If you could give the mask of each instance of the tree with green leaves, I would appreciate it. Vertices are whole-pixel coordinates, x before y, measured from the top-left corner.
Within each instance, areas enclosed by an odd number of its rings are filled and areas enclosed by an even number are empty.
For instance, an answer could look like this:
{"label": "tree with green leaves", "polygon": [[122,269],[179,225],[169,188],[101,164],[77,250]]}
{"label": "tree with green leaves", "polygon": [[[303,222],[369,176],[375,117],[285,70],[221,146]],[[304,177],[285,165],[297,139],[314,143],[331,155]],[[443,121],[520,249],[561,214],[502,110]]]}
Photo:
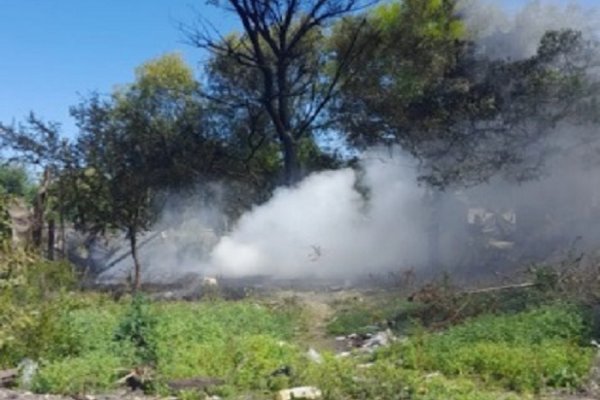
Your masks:
{"label": "tree with green leaves", "polygon": [[[252,149],[267,143],[276,143],[282,156],[285,184],[294,184],[302,175],[300,161],[301,146],[312,145],[311,135],[327,129],[329,122],[326,116],[326,106],[336,94],[343,76],[342,72],[351,60],[341,55],[337,58],[342,61],[333,66],[330,62],[330,55],[323,47],[323,38],[331,24],[343,16],[357,11],[371,3],[358,0],[229,0],[215,3],[237,16],[243,28],[242,34],[224,37],[210,31],[210,24],[204,23],[187,29],[186,34],[193,44],[210,52],[214,58],[209,70],[213,78],[213,90],[209,94],[212,99],[239,109],[246,114],[247,127],[245,133],[250,149],[250,154],[257,154]],[[351,36],[356,38],[361,26]],[[236,71],[236,76],[231,75],[230,71]],[[351,52],[346,50],[345,55],[349,56]],[[243,79],[243,85],[236,86]]]}
{"label": "tree with green leaves", "polygon": [[60,233],[64,243],[65,216],[64,197],[69,188],[57,179],[64,169],[71,165],[73,161],[71,145],[68,140],[60,136],[60,128],[59,124],[44,121],[31,112],[23,124],[6,124],[0,123],[0,146],[9,149],[9,161],[29,166],[34,171],[40,173],[40,178],[35,193],[31,195],[34,208],[33,225],[33,244],[36,248],[41,249],[44,235],[43,230],[47,225],[47,256],[52,259],[54,255],[56,222],[58,218],[60,226]]}
{"label": "tree with green leaves", "polygon": [[25,168],[19,165],[13,165],[9,164],[0,166],[0,195],[13,195],[25,198],[31,198],[34,189],[29,177]]}
{"label": "tree with green leaves", "polygon": [[[333,105],[332,113],[339,115],[340,129],[347,133],[350,142],[359,147],[377,144],[396,144],[417,158],[421,163],[422,178],[430,185],[439,188],[455,185],[474,185],[500,174],[515,180],[525,180],[537,177],[550,150],[546,141],[557,125],[568,121],[579,124],[594,115],[593,106],[598,86],[590,72],[595,65],[592,57],[594,44],[582,37],[581,33],[571,30],[547,32],[540,42],[537,54],[523,60],[490,60],[478,53],[460,17],[457,0],[407,0],[384,5],[371,11],[367,16],[368,26],[362,39],[374,44],[352,65],[354,76],[342,89],[342,94]],[[333,40],[336,46],[343,48],[345,38],[352,26],[363,20],[363,16],[345,21],[336,28]]]}
{"label": "tree with green leaves", "polygon": [[134,266],[132,282],[135,291],[141,287],[141,265],[137,251],[139,234],[150,228],[160,209],[161,194],[168,190],[189,184],[214,166],[220,147],[205,136],[202,104],[197,95],[197,84],[190,69],[179,56],[169,54],[142,65],[136,72],[136,80],[133,84],[117,89],[109,99],[94,96],[71,111],[77,120],[81,132],[77,140],[77,147],[83,161],[76,177],[81,196],[75,201],[85,205],[80,220],[86,230],[97,232],[109,230],[123,230],[128,238]]}
{"label": "tree with green leaves", "polygon": [[421,178],[428,186],[427,202],[431,211],[428,231],[432,266],[438,264],[439,219],[438,214],[443,189],[476,185],[497,176],[521,182],[539,177],[548,158],[557,151],[553,137],[557,126],[568,124],[573,126],[593,123],[598,86],[593,74],[595,45],[573,30],[547,32],[541,40],[536,54],[524,60],[489,59],[478,50],[461,18],[456,0],[406,0],[385,4],[361,15],[346,19],[336,26],[331,39],[334,46],[343,50],[348,34],[365,19],[368,23],[359,40],[373,44],[351,65],[353,75],[342,88],[341,95],[331,105],[331,113],[338,116],[339,128],[358,149],[373,145],[396,145],[419,160]]}

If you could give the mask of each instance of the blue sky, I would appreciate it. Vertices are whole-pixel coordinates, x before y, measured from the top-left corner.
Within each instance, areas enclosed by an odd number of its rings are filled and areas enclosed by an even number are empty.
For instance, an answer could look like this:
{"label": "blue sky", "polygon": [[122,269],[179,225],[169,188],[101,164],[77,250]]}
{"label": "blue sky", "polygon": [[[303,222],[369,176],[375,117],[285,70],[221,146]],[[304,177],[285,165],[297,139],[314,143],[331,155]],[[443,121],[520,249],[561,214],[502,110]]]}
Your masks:
{"label": "blue sky", "polygon": [[[185,43],[183,36],[177,27],[178,22],[192,22],[195,9],[220,29],[226,32],[236,28],[235,19],[221,10],[207,5],[205,0],[0,0],[0,122],[21,121],[31,110],[45,119],[63,123],[64,134],[71,135],[75,128],[68,112],[69,107],[78,103],[79,99],[94,91],[109,93],[115,85],[132,81],[135,67],[150,59],[172,51],[180,51],[189,63],[199,70],[203,54]],[[527,0],[494,0],[508,9],[516,9]],[[592,5],[597,4],[598,0],[580,0],[579,4]]]}
{"label": "blue sky", "polygon": [[75,129],[68,112],[68,108],[93,91],[109,93],[115,85],[130,82],[133,78],[134,69],[145,61],[171,51],[180,51],[189,63],[197,68],[203,56],[200,51],[184,43],[184,37],[177,27],[178,22],[193,21],[194,9],[227,31],[235,26],[233,17],[216,8],[205,5],[205,0],[0,0],[0,122],[20,121],[32,110],[45,119],[61,122],[66,134]]}

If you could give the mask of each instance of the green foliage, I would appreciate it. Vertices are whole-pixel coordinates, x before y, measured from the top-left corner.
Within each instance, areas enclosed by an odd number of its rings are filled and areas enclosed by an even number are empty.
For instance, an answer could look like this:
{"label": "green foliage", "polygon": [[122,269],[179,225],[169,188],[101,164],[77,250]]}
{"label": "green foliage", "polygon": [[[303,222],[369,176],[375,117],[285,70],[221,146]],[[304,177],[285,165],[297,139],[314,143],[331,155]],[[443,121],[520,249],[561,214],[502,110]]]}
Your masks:
{"label": "green foliage", "polygon": [[360,309],[354,309],[352,310],[348,310],[338,313],[335,318],[327,324],[327,332],[332,335],[345,335],[353,333],[368,333],[369,327],[382,321],[368,311],[370,310]]}
{"label": "green foliage", "polygon": [[474,381],[467,378],[449,378],[437,373],[432,374],[406,369],[392,360],[380,360],[371,364],[360,364],[350,358],[338,358],[330,355],[326,355],[322,364],[311,364],[302,377],[303,381],[319,387],[323,392],[325,399],[376,399],[385,400],[390,399],[423,400],[451,399],[462,400],[468,399],[477,400],[516,399],[523,398],[514,394],[483,388]]}
{"label": "green foliage", "polygon": [[37,359],[60,354],[64,351],[70,351],[77,346],[64,323],[64,317],[78,302],[66,291],[74,287],[76,278],[71,266],[64,262],[53,262],[42,259],[38,256],[19,249],[14,249],[7,243],[3,243],[0,255],[0,367],[13,366],[25,357]]}
{"label": "green foliage", "polygon": [[190,94],[197,90],[198,85],[191,68],[185,62],[180,54],[174,53],[170,53],[145,63],[136,69],[136,84],[140,90],[149,94],[162,90],[183,94]]}
{"label": "green foliage", "polygon": [[37,374],[33,383],[33,390],[38,393],[64,393],[73,394],[86,393],[96,390],[105,390],[114,386],[118,378],[117,374],[119,369],[122,365],[122,360],[114,354],[108,353],[101,351],[87,353],[80,357],[67,357],[43,362],[39,373]]}
{"label": "green foliage", "polygon": [[[559,153],[552,145],[532,147],[531,142],[540,143],[553,132],[557,121],[567,121],[576,125],[596,120],[595,103],[597,88],[591,60],[596,44],[586,40],[580,32],[568,30],[546,32],[539,44],[537,54],[523,60],[492,60],[476,50],[478,46],[472,40],[457,0],[404,0],[384,3],[361,16],[341,21],[335,28],[330,41],[338,54],[344,54],[358,26],[367,24],[359,39],[361,50],[348,69],[349,82],[343,86],[333,108],[350,142],[360,148],[376,144],[396,144],[423,162],[422,179],[433,186],[472,185],[487,181],[496,174],[504,174],[510,178],[522,181],[538,177],[546,157]],[[533,118],[547,125],[533,129],[528,124]]]}
{"label": "green foliage", "polygon": [[11,239],[12,235],[12,228],[10,215],[8,213],[8,208],[10,197],[5,195],[0,194],[0,245],[4,246]]}
{"label": "green foliage", "polygon": [[282,383],[271,380],[270,374],[282,366],[296,365],[301,351],[295,346],[286,342],[293,337],[295,324],[299,314],[294,308],[285,308],[281,310],[273,310],[259,304],[215,302],[185,305],[177,304],[161,304],[157,310],[161,316],[156,331],[156,336],[158,360],[157,371],[160,375],[175,378],[183,378],[197,376],[219,376],[239,389],[262,390]]}
{"label": "green foliage", "polygon": [[565,387],[577,387],[588,372],[593,350],[578,345],[588,337],[588,331],[581,314],[575,307],[566,305],[555,305],[514,315],[482,316],[459,326],[453,327],[441,334],[422,334],[380,353],[378,357],[385,359],[395,359],[407,368],[418,370],[440,371],[444,374],[462,376],[478,376],[488,384],[502,386],[508,389],[522,391],[538,391],[546,386]]}
{"label": "green foliage", "polygon": [[[592,350],[581,345],[589,337],[583,316],[575,306],[555,305],[511,315],[485,315],[441,332],[414,331],[408,339],[370,355],[341,358],[324,352],[322,363],[313,363],[304,355],[305,349],[293,343],[305,322],[297,304],[287,303],[275,305],[247,300],[241,302],[151,303],[139,296],[116,303],[101,295],[61,295],[50,299],[39,321],[16,332],[13,343],[5,348],[13,357],[3,359],[1,366],[13,366],[23,357],[36,357],[42,366],[33,383],[36,392],[79,393],[104,391],[115,388],[117,380],[132,368],[144,363],[153,363],[153,389],[168,395],[165,384],[169,380],[202,376],[223,378],[226,384],[209,389],[210,393],[230,398],[241,393],[266,393],[295,385],[315,385],[323,391],[326,399],[354,398],[385,399],[475,399],[520,398],[502,390],[537,391],[547,387],[578,387],[589,366]],[[363,312],[375,320],[389,312],[376,313],[376,303],[363,304]],[[388,302],[382,309],[397,310],[403,302]],[[40,336],[36,340],[24,333],[33,325]],[[190,391],[181,396],[194,396]],[[30,316],[36,320],[40,314]]]}
{"label": "green foliage", "polygon": [[347,335],[353,333],[368,333],[374,330],[384,329],[391,326],[399,330],[404,328],[404,320],[401,324],[397,319],[399,313],[411,314],[420,309],[420,305],[395,296],[394,297],[368,301],[364,302],[351,301],[337,306],[337,310],[335,316],[331,319],[327,325],[327,332],[332,335]]}
{"label": "green foliage", "polygon": [[156,321],[154,317],[150,312],[148,302],[142,294],[137,294],[133,296],[129,309],[120,324],[115,333],[115,340],[129,342],[134,346],[136,358],[139,363],[148,364],[153,364],[157,362],[156,345],[153,341],[154,340]]}
{"label": "green foliage", "polygon": [[25,169],[21,166],[9,165],[2,165],[0,168],[0,195],[13,195],[30,199],[33,197],[34,185],[32,185]]}
{"label": "green foliage", "polygon": [[37,392],[76,393],[87,391],[102,391],[114,388],[119,377],[126,371],[141,364],[154,364],[158,381],[156,387],[166,380],[204,376],[224,377],[228,385],[218,389],[220,393],[244,390],[274,390],[290,383],[290,378],[283,376],[271,376],[274,371],[284,366],[302,366],[305,361],[300,348],[285,341],[292,338],[299,313],[295,308],[275,309],[256,304],[215,302],[205,303],[151,303],[138,296],[121,303],[115,303],[102,296],[79,296],[57,298],[50,302],[48,316],[55,316],[52,326],[47,323],[49,335],[37,329],[40,337],[34,341],[22,335],[15,335],[15,341],[7,350],[13,357],[2,362],[0,366],[14,366],[25,356],[41,360],[41,369],[33,384]]}

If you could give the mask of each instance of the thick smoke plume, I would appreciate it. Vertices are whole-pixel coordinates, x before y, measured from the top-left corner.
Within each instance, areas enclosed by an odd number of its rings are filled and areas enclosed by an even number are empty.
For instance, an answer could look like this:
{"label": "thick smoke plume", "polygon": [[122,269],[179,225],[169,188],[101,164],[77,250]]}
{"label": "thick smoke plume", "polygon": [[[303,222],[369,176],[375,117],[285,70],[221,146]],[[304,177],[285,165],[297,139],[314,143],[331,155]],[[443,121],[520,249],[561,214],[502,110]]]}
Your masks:
{"label": "thick smoke plume", "polygon": [[[287,277],[306,276],[330,277],[335,276],[352,276],[370,271],[392,270],[402,265],[411,265],[424,259],[426,252],[425,231],[422,223],[425,217],[422,205],[424,190],[416,185],[414,166],[405,157],[397,155],[393,157],[381,154],[371,153],[363,160],[364,176],[358,177],[356,172],[350,168],[314,174],[308,177],[295,188],[279,189],[270,201],[254,209],[242,217],[231,234],[222,238],[212,254],[211,265],[216,273],[227,275],[249,275],[264,274]],[[356,185],[364,185],[367,191],[360,191]]]}
{"label": "thick smoke plume", "polygon": [[464,0],[461,5],[460,12],[466,22],[469,31],[477,42],[481,55],[496,59],[520,60],[534,55],[541,39],[545,32],[551,30],[572,29],[580,31],[588,38],[598,38],[598,28],[600,20],[598,9],[583,5],[577,1],[537,0],[526,2],[522,8],[515,10],[507,10],[505,0]]}
{"label": "thick smoke plume", "polygon": [[[189,272],[208,275],[238,276],[267,275],[282,277],[333,277],[344,278],[409,268],[491,273],[499,268],[558,257],[574,243],[590,255],[600,247],[600,184],[598,140],[595,127],[560,125],[549,137],[556,154],[548,159],[545,171],[537,180],[518,184],[498,178],[473,188],[433,194],[431,190],[417,184],[418,164],[399,150],[371,150],[363,155],[360,170],[346,169],[313,173],[293,188],[279,188],[268,202],[254,207],[229,227],[218,206],[219,201],[172,201],[155,230],[160,236],[141,250],[146,279],[170,280]],[[500,7],[501,1],[476,2],[468,1],[462,12],[477,41],[481,56],[502,59],[521,59],[533,55],[543,34],[548,30],[567,28],[582,30],[587,38],[597,37],[598,13],[572,3],[532,2],[520,10],[507,12]]]}
{"label": "thick smoke plume", "polygon": [[[537,181],[517,185],[500,179],[468,190],[438,194],[438,202],[432,205],[424,188],[416,184],[417,174],[414,161],[405,156],[391,157],[372,151],[363,158],[365,175],[358,182],[368,189],[366,197],[357,191],[357,175],[349,169],[311,175],[295,189],[280,189],[269,202],[244,215],[230,235],[223,237],[213,252],[210,265],[218,273],[238,275],[253,274],[339,276],[412,267],[423,268],[433,262],[447,269],[476,266],[478,257],[482,269],[513,261],[526,262],[551,256],[554,250],[562,249],[580,238],[588,251],[599,243],[600,229],[587,221],[594,216],[600,203],[598,166],[582,163],[583,152],[576,149],[584,137],[589,138],[591,132],[583,127],[559,126],[551,137],[549,145],[558,149],[559,155],[548,160],[546,170]],[[597,38],[598,12],[575,2],[532,1],[519,10],[505,10],[501,1],[466,1],[461,10],[483,58],[519,60],[534,55],[545,31],[570,28],[582,31],[586,39]],[[478,212],[482,218],[494,219],[493,226],[478,227],[472,217]],[[484,250],[496,260],[485,259],[479,250]],[[490,235],[485,243],[477,243],[477,237]],[[480,228],[485,232],[473,232]]]}

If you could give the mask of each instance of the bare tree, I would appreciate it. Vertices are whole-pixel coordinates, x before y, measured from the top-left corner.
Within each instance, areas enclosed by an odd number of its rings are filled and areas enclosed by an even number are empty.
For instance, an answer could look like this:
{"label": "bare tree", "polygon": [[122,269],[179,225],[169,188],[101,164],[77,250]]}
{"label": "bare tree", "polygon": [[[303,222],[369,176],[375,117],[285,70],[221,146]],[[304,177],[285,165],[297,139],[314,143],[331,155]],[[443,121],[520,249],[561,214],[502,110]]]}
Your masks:
{"label": "bare tree", "polygon": [[[246,100],[258,103],[266,112],[274,129],[283,157],[285,182],[289,185],[295,183],[300,177],[300,168],[298,156],[299,141],[325,125],[324,111],[341,83],[344,71],[356,53],[357,38],[362,25],[358,25],[342,55],[337,53],[335,66],[321,46],[325,30],[338,19],[373,4],[376,0],[228,0],[212,2],[237,16],[243,27],[243,35],[223,37],[209,22],[203,20],[191,27],[183,27],[183,31],[192,44],[208,51],[216,57],[227,57],[230,62],[257,72],[260,82],[259,90],[248,95],[251,99]],[[325,73],[325,66],[331,66],[331,70]]]}

